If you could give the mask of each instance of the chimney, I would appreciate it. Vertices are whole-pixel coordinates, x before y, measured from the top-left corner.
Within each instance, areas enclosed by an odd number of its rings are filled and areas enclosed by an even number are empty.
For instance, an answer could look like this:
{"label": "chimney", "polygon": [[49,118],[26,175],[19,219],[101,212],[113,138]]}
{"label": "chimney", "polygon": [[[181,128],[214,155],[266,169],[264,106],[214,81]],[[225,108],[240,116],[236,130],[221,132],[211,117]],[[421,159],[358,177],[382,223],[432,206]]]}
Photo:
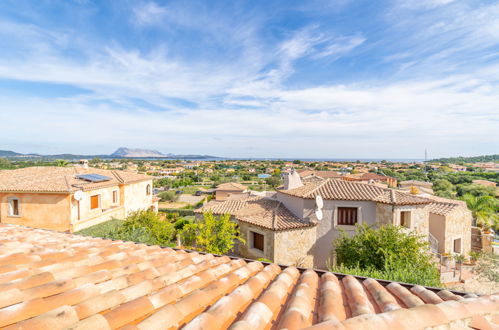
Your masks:
{"label": "chimney", "polygon": [[293,169],[291,172],[284,175],[284,190],[288,190],[296,188],[303,186],[303,184],[300,177],[298,173]]}
{"label": "chimney", "polygon": [[78,164],[79,166],[84,168],[88,168],[88,163],[89,163],[87,159],[80,159]]}

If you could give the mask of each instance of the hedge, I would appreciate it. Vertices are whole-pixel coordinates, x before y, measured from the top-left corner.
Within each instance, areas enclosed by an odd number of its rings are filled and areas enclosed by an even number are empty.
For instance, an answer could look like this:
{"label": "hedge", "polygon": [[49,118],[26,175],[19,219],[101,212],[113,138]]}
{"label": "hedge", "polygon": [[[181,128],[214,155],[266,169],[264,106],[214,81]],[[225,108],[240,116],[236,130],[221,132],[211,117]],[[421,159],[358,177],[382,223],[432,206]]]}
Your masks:
{"label": "hedge", "polygon": [[184,209],[166,208],[161,208],[160,207],[159,212],[168,213],[178,213],[180,217],[181,216],[193,216],[195,215],[194,210],[190,209]]}

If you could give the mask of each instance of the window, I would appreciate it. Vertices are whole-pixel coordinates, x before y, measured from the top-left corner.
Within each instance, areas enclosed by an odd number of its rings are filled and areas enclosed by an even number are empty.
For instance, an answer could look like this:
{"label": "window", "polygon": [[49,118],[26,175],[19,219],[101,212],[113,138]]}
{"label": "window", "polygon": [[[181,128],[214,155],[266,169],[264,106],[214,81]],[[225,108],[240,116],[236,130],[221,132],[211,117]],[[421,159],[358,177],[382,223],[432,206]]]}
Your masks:
{"label": "window", "polygon": [[400,214],[400,226],[408,228],[410,228],[410,222],[411,212],[409,211],[401,211]]}
{"label": "window", "polygon": [[337,212],[337,225],[348,225],[352,226],[356,224],[357,222],[357,213],[358,209],[354,207],[338,207]]}
{"label": "window", "polygon": [[252,236],[252,248],[259,250],[263,252],[264,250],[264,235],[255,232],[251,232]]}
{"label": "window", "polygon": [[461,238],[457,239],[454,239],[453,247],[454,251],[454,253],[461,253]]}
{"label": "window", "polygon": [[118,191],[113,191],[113,202],[114,204],[118,203]]}
{"label": "window", "polygon": [[9,199],[9,215],[12,216],[20,216],[19,201],[20,200],[16,198],[13,198]]}
{"label": "window", "polygon": [[146,194],[149,195],[151,194],[151,186],[149,183],[146,187]]}
{"label": "window", "polygon": [[100,195],[95,195],[91,196],[91,202],[90,209],[93,210],[99,208],[100,204]]}

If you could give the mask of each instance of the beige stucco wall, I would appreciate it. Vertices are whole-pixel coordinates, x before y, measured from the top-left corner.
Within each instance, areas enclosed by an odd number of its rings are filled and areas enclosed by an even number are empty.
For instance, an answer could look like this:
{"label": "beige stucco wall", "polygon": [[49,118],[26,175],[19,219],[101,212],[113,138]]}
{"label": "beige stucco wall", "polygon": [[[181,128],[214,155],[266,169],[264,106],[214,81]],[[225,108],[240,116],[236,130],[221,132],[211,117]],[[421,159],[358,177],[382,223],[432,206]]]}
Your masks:
{"label": "beige stucco wall", "polygon": [[[376,203],[367,201],[341,201],[325,200],[323,210],[323,220],[317,221],[316,234],[316,242],[314,250],[314,267],[321,269],[326,269],[327,265],[331,263],[331,255],[333,247],[333,243],[341,234],[341,230],[349,234],[354,234],[355,226],[337,226],[337,207],[358,207],[358,223],[365,223],[369,225],[374,225],[376,221]],[[315,220],[315,201],[311,200],[305,200],[305,214],[310,220]]]}
{"label": "beige stucco wall", "polygon": [[279,192],[277,192],[276,196],[278,201],[279,201],[285,205],[294,215],[300,218],[305,218],[304,213],[304,204],[306,200],[303,199],[298,197],[292,196]]}
{"label": "beige stucco wall", "polygon": [[445,216],[432,213],[430,213],[429,216],[429,232],[437,239],[438,243],[438,252],[441,253],[445,253],[450,251],[446,251],[444,242],[445,240],[445,221]]}
{"label": "beige stucco wall", "polygon": [[[152,194],[146,195],[146,185],[150,184],[152,193],[152,180],[126,185],[114,186],[83,192],[83,197],[81,201],[76,201],[73,194],[31,193],[0,193],[0,222],[61,231],[75,231],[115,218],[124,218],[129,212],[141,209],[148,209],[152,204]],[[20,216],[9,216],[8,201],[12,196],[19,199]],[[92,195],[100,195],[100,208],[90,210],[90,200]],[[118,203],[113,203],[113,191],[118,191]]]}
{"label": "beige stucco wall", "polygon": [[[70,194],[54,194],[32,193],[0,193],[0,222],[53,230],[62,231],[68,231],[70,228]],[[19,206],[20,216],[9,216],[9,212],[8,199],[12,197],[20,200]]]}
{"label": "beige stucco wall", "polygon": [[[152,191],[153,187],[152,180],[148,180],[135,183],[128,184],[124,186],[125,214],[127,215],[131,212],[139,210],[144,210],[149,208],[153,204],[152,199],[153,198]],[[151,194],[147,195],[146,190],[147,185],[151,185]]]}

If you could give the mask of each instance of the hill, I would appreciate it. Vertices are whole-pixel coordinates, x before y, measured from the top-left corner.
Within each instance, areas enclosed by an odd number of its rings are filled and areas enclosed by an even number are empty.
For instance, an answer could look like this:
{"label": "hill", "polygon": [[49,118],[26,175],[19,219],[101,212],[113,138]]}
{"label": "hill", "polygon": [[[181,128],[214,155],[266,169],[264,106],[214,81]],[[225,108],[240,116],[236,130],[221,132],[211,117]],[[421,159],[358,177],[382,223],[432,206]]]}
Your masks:
{"label": "hill", "polygon": [[444,163],[466,163],[487,162],[499,162],[499,154],[495,154],[493,155],[474,156],[472,157],[458,157],[442,158],[430,160],[432,161]]}
{"label": "hill", "polygon": [[165,157],[167,156],[160,152],[155,150],[145,149],[141,149],[135,148],[137,149],[123,147],[119,147],[115,152],[110,155],[110,157],[128,158],[143,157]]}

